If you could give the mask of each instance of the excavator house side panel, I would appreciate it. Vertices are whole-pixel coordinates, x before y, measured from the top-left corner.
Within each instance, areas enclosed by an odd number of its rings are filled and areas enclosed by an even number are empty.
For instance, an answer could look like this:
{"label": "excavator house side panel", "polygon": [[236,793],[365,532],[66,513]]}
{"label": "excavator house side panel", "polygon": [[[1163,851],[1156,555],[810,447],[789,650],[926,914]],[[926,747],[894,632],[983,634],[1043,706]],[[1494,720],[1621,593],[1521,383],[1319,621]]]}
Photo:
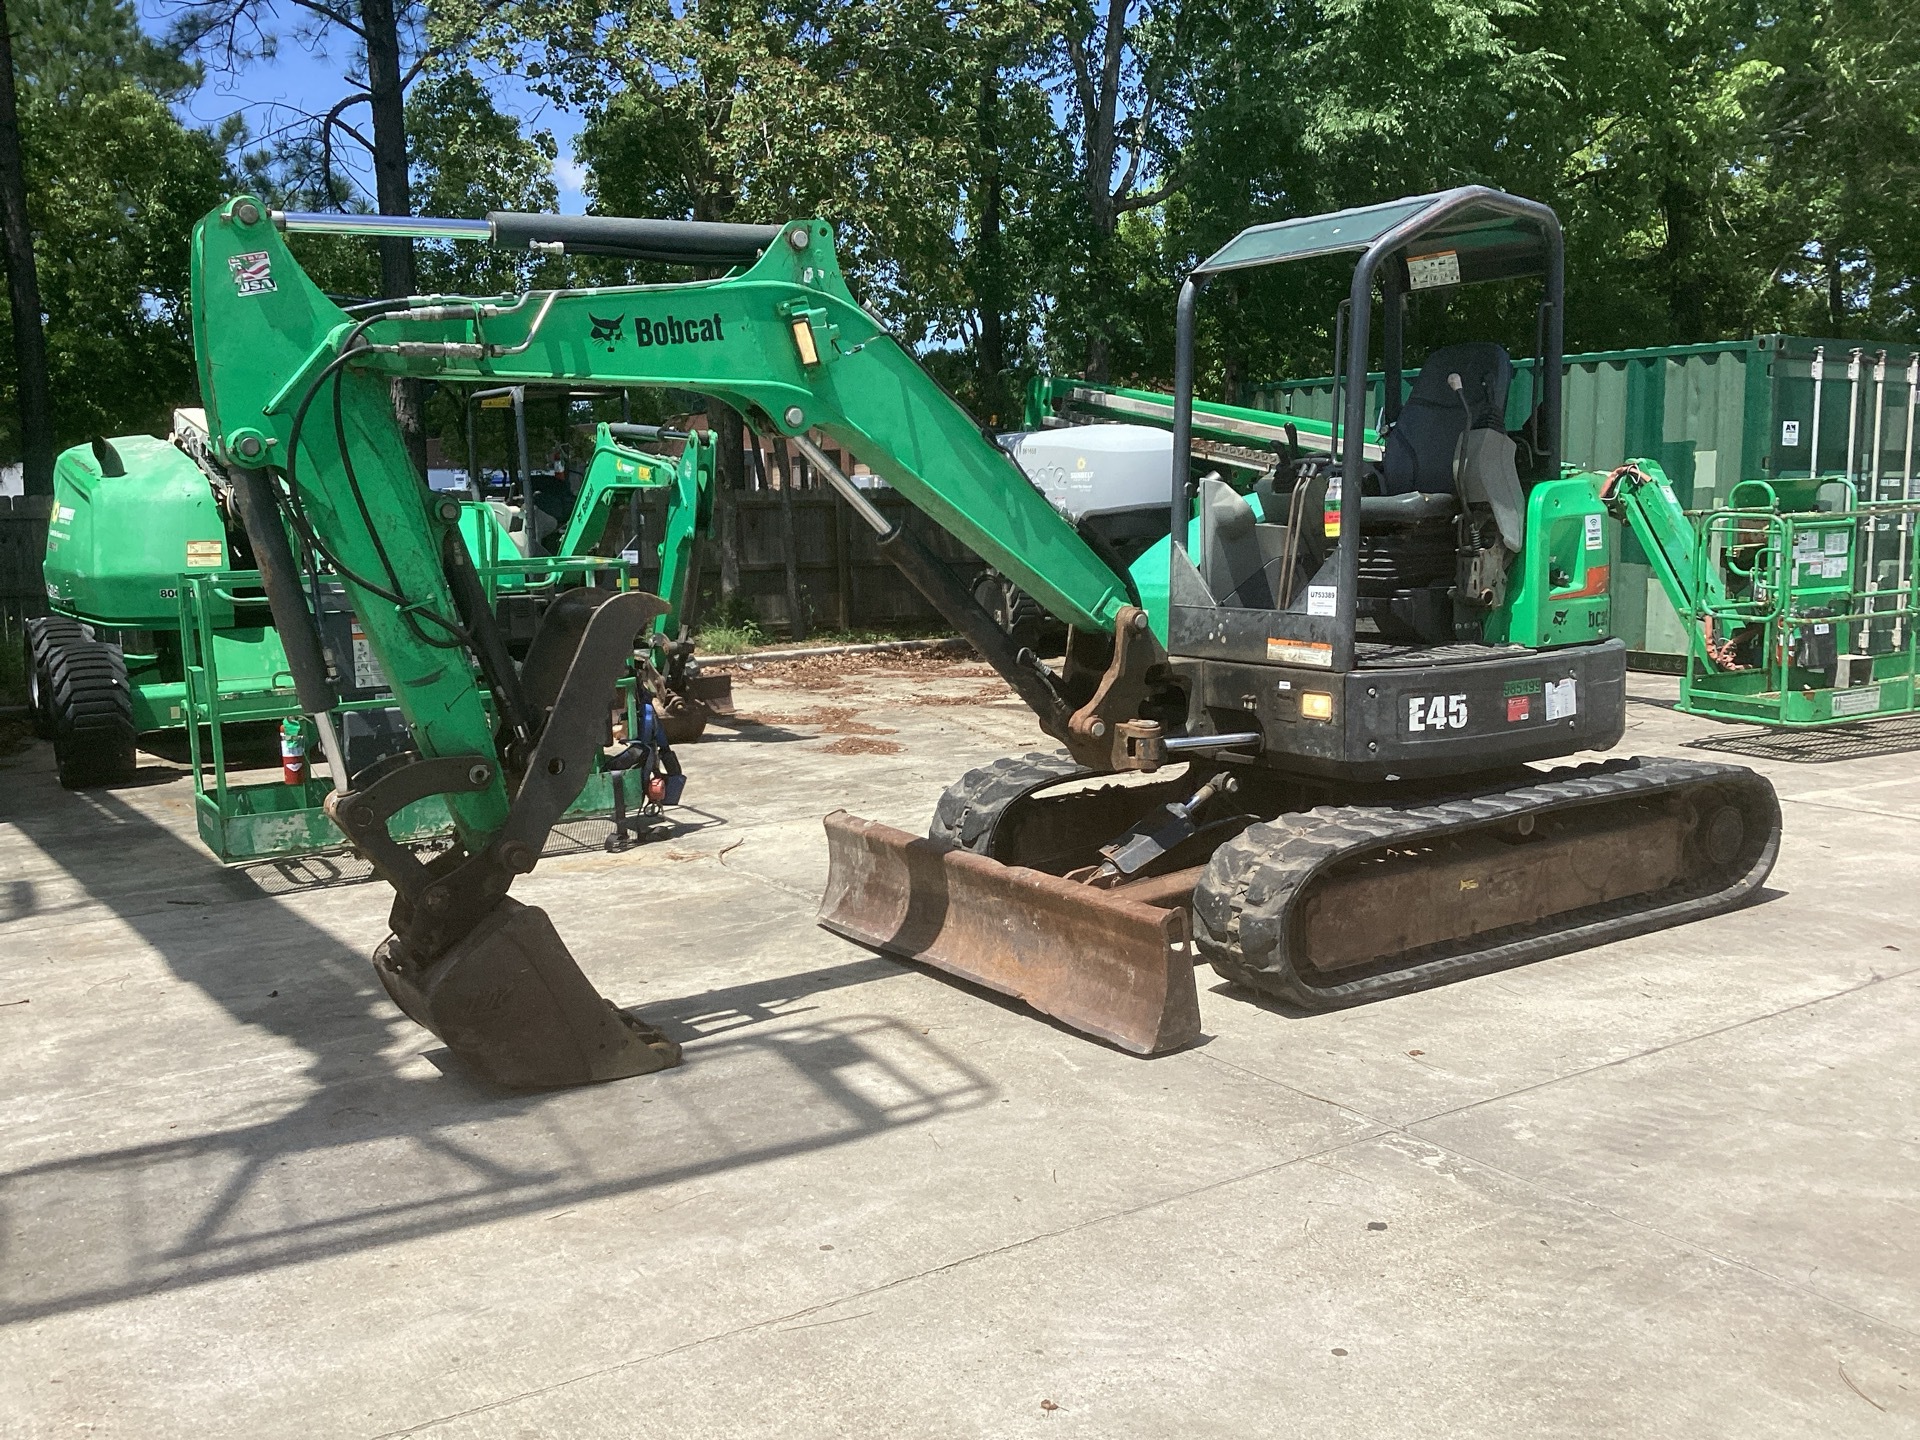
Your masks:
{"label": "excavator house side panel", "polygon": [[1166,910],[938,843],[837,811],[825,817],[831,870],[818,921],[828,930],[879,950],[926,964],[1015,998],[1071,1027],[1140,1055],[1159,1054],[1191,1044],[1201,1032],[1185,905]]}

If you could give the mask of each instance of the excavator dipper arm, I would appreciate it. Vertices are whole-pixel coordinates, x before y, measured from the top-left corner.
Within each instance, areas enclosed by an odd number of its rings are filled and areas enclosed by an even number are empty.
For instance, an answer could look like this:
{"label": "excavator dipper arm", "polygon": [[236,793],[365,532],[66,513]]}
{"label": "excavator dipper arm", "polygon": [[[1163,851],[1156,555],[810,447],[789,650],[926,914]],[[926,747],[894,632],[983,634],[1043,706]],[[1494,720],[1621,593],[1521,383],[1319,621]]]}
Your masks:
{"label": "excavator dipper arm", "polygon": [[[677,1061],[677,1048],[597,995],[545,917],[507,897],[513,878],[533,868],[548,828],[585,780],[608,694],[639,633],[671,608],[660,598],[576,590],[548,609],[524,666],[510,661],[457,530],[457,507],[427,492],[394,417],[392,384],[409,379],[481,386],[558,380],[691,390],[716,397],[794,441],[880,535],[880,544],[1034,707],[1046,727],[1099,769],[1145,745],[1104,717],[1124,717],[1154,645],[1123,580],[846,290],[827,225],[809,219],[771,228],[496,214],[484,222],[276,215],[255,197],[238,196],[199,223],[191,255],[197,363],[216,457],[234,476],[306,708],[330,737],[331,694],[288,534],[340,576],[413,734],[417,758],[362,776],[332,799],[331,814],[397,891],[390,936],[375,964],[395,1002],[487,1077],[516,1086],[563,1085],[645,1072]],[[304,228],[475,240],[733,268],[717,280],[484,297],[424,296],[343,310],[319,290],[288,249],[285,232]],[[886,519],[807,436],[824,435],[1095,643],[1114,635],[1107,675],[1094,666],[1070,701],[1063,679],[1009,646],[918,537]],[[387,817],[424,794],[443,794],[456,822],[457,849],[424,866],[386,836]]]}

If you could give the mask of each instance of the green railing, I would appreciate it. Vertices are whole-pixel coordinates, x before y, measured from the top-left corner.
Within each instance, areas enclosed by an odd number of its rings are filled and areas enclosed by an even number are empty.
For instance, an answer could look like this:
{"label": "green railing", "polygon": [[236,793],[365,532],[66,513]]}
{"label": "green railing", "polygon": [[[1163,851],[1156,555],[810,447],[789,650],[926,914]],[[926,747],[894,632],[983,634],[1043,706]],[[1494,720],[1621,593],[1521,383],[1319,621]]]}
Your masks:
{"label": "green railing", "polygon": [[[325,764],[307,721],[308,763],[303,782],[236,778],[224,727],[301,717],[290,674],[243,676],[237,684],[223,682],[220,668],[221,634],[214,620],[259,587],[258,571],[208,571],[182,576],[179,595],[185,722],[194,782],[196,824],[202,840],[223,864],[283,858],[345,848],[349,844],[323,808],[334,787],[332,776],[314,773]],[[554,590],[561,574],[624,589],[638,588],[637,567],[624,560],[574,557],[514,558],[478,567],[490,601],[503,590],[520,593]],[[389,824],[390,833],[403,844],[436,841],[454,833],[445,800],[430,796],[400,811]],[[628,784],[627,772],[610,772],[598,763],[566,815],[584,819],[612,813],[612,784]],[[631,672],[617,683],[630,734],[638,733],[637,681]],[[386,710],[396,703],[384,694],[371,698],[342,701],[335,714]],[[643,798],[632,788],[622,795],[629,808],[639,809]],[[490,715],[492,697],[483,695]]]}
{"label": "green railing", "polygon": [[1699,629],[1683,672],[1680,709],[1714,718],[1792,728],[1809,728],[1912,713],[1917,707],[1915,678],[1920,658],[1920,500],[1852,504],[1833,510],[1726,509],[1695,514],[1694,594],[1713,597],[1695,618]]}

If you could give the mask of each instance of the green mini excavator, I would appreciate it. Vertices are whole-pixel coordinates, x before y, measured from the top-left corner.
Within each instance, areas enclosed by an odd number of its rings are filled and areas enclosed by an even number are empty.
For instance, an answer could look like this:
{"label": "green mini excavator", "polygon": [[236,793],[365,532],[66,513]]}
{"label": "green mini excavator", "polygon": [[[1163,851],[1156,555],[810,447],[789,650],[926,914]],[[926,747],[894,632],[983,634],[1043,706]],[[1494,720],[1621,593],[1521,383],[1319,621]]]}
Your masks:
{"label": "green mini excavator", "polygon": [[[748,225],[497,213],[482,220],[284,215],[241,195],[201,221],[193,242],[193,317],[213,463],[230,479],[302,705],[330,746],[332,697],[288,535],[339,576],[412,730],[413,752],[359,776],[329,803],[336,820],[398,893],[376,968],[395,1002],[483,1073],[511,1085],[556,1085],[640,1073],[674,1062],[674,1047],[595,992],[544,915],[508,896],[594,761],[613,677],[666,602],[639,593],[576,589],[547,609],[522,663],[507,652],[449,505],[427,492],[410,463],[388,397],[396,376],[489,387],[554,381],[690,390],[718,398],[791,443],[876,535],[878,545],[1027,702],[1062,753],[1001,761],[954,784],[924,839],[837,813],[826,820],[832,865],[822,924],[1020,997],[1073,1027],[1147,1054],[1196,1038],[1195,951],[1237,983],[1309,1007],[1351,1003],[1705,915],[1751,896],[1778,849],[1779,811],[1767,783],[1740,767],[1632,759],[1542,772],[1533,763],[1614,744],[1624,725],[1624,651],[1607,636],[1607,529],[1600,479],[1559,465],[1560,230],[1546,206],[1476,187],[1247,231],[1194,271],[1179,300],[1176,425],[1191,425],[1195,303],[1214,275],[1316,255],[1359,253],[1336,347],[1350,386],[1331,442],[1232,483],[1194,469],[1186,432],[1174,436],[1167,539],[1126,566],[1071,524],[846,290],[825,222]],[[719,279],[480,297],[425,296],[343,311],[312,285],[285,244],[287,232],[345,229],[694,265]],[[1390,397],[1379,449],[1358,443],[1375,310],[1390,372],[1398,369],[1409,292],[1515,279],[1540,281],[1543,391],[1523,434],[1502,429],[1510,367],[1497,345],[1454,345],[1430,354],[1410,397]],[[952,572],[853,485],[827,447],[853,456],[1072,629],[1059,669],[1014,646]],[[387,817],[427,794],[445,796],[459,833],[455,848],[425,864],[387,836]]]}

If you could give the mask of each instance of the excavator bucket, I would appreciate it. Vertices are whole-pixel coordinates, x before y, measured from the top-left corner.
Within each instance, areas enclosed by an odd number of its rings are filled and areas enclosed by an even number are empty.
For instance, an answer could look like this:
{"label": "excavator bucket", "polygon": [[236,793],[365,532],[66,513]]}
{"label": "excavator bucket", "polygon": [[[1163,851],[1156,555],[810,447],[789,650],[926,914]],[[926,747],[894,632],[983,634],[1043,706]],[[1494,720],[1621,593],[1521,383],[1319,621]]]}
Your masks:
{"label": "excavator bucket", "polygon": [[735,714],[731,675],[724,673],[700,674],[690,679],[686,686],[687,698],[717,716],[730,717]]}
{"label": "excavator bucket", "polygon": [[825,818],[831,869],[818,923],[836,933],[879,950],[925,964],[1007,995],[1082,1032],[1142,1055],[1165,1053],[1196,1041],[1201,1029],[1184,891],[1170,908],[989,858],[836,811]]}
{"label": "excavator bucket", "polygon": [[624,1078],[678,1065],[680,1047],[602,997],[582,972],[543,911],[504,897],[464,938],[423,968],[410,963],[392,938],[379,946],[373,964],[391,998],[412,1019],[438,1036],[459,1059],[489,1081],[515,1089],[551,1088]]}

